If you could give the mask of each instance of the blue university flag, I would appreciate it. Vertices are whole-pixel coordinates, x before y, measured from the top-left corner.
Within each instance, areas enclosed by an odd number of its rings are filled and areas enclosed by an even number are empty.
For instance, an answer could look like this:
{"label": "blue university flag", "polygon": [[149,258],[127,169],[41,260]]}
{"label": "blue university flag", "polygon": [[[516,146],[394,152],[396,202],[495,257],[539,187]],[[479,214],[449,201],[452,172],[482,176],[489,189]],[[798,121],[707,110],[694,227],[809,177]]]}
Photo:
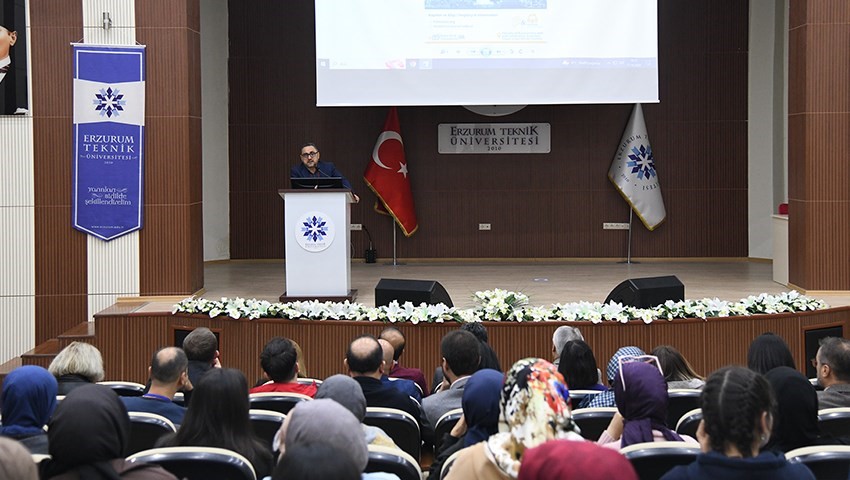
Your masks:
{"label": "blue university flag", "polygon": [[651,231],[664,221],[666,215],[666,211],[655,166],[655,162],[640,103],[636,104],[633,109],[630,119],[624,132],[607,176],[641,220],[647,229]]}
{"label": "blue university flag", "polygon": [[72,219],[75,228],[107,241],[141,228],[143,205],[143,164],[145,97],[145,46],[98,46],[75,44],[73,48],[74,70],[73,86],[74,90],[74,151]]}

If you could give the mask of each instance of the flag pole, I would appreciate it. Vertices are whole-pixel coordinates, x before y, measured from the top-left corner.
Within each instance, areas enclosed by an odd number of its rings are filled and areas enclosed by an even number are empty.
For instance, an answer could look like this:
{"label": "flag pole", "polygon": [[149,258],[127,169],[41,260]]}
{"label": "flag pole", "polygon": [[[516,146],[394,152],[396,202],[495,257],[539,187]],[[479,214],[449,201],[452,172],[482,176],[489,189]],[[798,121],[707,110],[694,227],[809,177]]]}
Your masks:
{"label": "flag pole", "polygon": [[629,219],[628,239],[627,256],[626,264],[636,264],[640,262],[633,262],[631,259],[631,252],[632,230],[632,223],[634,210],[630,207],[629,212],[630,212]]}
{"label": "flag pole", "polygon": [[397,231],[398,227],[397,226],[394,218],[392,219],[393,229],[393,266],[398,266],[397,259]]}

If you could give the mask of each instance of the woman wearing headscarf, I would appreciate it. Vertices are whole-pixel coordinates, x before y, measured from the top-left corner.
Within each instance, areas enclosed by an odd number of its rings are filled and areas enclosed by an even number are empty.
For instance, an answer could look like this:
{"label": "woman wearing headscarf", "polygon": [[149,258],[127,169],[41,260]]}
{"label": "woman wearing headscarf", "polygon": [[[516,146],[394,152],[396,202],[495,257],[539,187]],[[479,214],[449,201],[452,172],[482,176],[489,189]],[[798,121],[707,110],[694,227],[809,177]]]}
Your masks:
{"label": "woman wearing headscarf", "polygon": [[526,450],[553,439],[584,440],[575,430],[569,407],[569,392],[562,376],[552,364],[545,360],[537,358],[526,358],[515,363],[508,372],[501,392],[500,407],[501,421],[505,423],[507,431],[492,435],[483,441],[463,450],[447,475],[446,480],[489,479],[512,479],[517,477],[523,456]]}
{"label": "woman wearing headscarf", "polygon": [[12,480],[38,480],[38,473],[36,465],[29,451],[21,443],[9,438],[4,438],[0,437],[0,478]]}
{"label": "woman wearing headscarf", "polygon": [[124,459],[130,436],[130,421],[123,403],[111,389],[100,385],[89,384],[78,387],[71,391],[56,409],[48,429],[50,461],[43,478],[61,480],[99,480],[104,479],[153,480],[177,479],[158,465],[141,463],[128,463]]}
{"label": "woman wearing headscarf", "polygon": [[770,370],[765,376],[774,391],[777,404],[777,414],[775,418],[773,432],[765,448],[786,452],[801,447],[833,443],[826,439],[821,437],[818,425],[818,403],[816,391],[806,378],[798,371],[786,366],[782,366]]}
{"label": "woman wearing headscarf", "polygon": [[381,428],[368,425],[362,423],[365,417],[367,406],[365,397],[359,384],[349,376],[338,374],[327,378],[318,388],[315,399],[321,399],[325,398],[333,400],[349,410],[361,424],[367,444],[398,448],[394,441]]}
{"label": "woman wearing headscarf", "polygon": [[0,435],[13,438],[28,448],[32,454],[48,454],[48,437],[43,428],[48,422],[56,407],[57,381],[46,369],[38,366],[22,366],[11,371],[3,381],[2,392],[2,427],[0,427]]}
{"label": "woman wearing headscarf", "polygon": [[613,389],[614,381],[619,371],[619,364],[620,358],[631,356],[640,356],[645,355],[645,352],[639,348],[634,346],[627,346],[619,348],[608,362],[606,369],[606,377],[608,381],[609,389],[601,393],[594,395],[592,399],[587,405],[582,404],[582,408],[613,407],[615,406],[614,390]]}
{"label": "woman wearing headscarf", "polygon": [[553,440],[527,451],[520,468],[518,480],[557,480],[573,478],[584,480],[638,480],[637,474],[629,461],[621,454],[599,446],[590,442],[574,442],[566,440]]}
{"label": "woman wearing headscarf", "polygon": [[661,441],[682,441],[696,445],[697,441],[686,435],[681,436],[667,427],[666,423],[668,400],[667,383],[656,365],[639,361],[622,363],[621,372],[614,380],[614,390],[615,400],[618,411],[606,430],[602,434],[597,443],[612,449],[620,449],[638,443]]}
{"label": "woman wearing headscarf", "polygon": [[429,478],[438,478],[445,460],[457,451],[486,440],[498,431],[500,394],[505,374],[492,369],[484,369],[478,371],[471,376],[464,387],[461,403],[463,414],[453,430],[443,437],[441,452],[436,452],[436,456],[429,470],[430,474]]}

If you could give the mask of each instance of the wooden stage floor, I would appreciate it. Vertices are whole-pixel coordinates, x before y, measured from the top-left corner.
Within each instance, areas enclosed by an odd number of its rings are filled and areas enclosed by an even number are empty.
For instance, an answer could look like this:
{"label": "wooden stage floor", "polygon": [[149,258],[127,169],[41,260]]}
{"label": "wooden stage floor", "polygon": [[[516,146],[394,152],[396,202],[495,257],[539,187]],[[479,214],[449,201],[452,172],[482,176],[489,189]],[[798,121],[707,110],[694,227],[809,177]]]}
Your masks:
{"label": "wooden stage floor", "polygon": [[[375,264],[351,263],[351,287],[358,290],[357,302],[369,306],[374,306],[374,288],[381,278],[436,280],[445,287],[456,307],[467,308],[473,306],[472,296],[475,291],[496,288],[520,291],[529,295],[532,306],[581,301],[603,301],[612,288],[629,278],[676,275],[685,286],[685,296],[690,299],[711,298],[734,301],[752,294],[782,292],[790,289],[772,280],[772,265],[767,262],[742,260],[644,260],[636,264],[624,264],[609,260],[541,261],[410,261],[406,264],[394,266],[383,261]],[[232,260],[205,263],[205,290],[201,295],[207,298],[233,297],[254,298],[276,301],[285,290],[285,265],[283,261],[262,261]],[[813,295],[833,306],[850,306],[850,292]]]}

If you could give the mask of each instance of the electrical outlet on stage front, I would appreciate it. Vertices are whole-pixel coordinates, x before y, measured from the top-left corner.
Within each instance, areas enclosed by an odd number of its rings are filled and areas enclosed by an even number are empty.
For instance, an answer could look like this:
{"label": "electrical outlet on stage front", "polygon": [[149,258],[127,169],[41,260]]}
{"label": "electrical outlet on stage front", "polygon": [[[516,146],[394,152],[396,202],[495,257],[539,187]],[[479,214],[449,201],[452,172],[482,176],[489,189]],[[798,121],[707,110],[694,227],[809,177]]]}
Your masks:
{"label": "electrical outlet on stage front", "polygon": [[478,225],[478,229],[482,231],[490,231],[491,229],[491,224],[489,223],[479,223]]}

